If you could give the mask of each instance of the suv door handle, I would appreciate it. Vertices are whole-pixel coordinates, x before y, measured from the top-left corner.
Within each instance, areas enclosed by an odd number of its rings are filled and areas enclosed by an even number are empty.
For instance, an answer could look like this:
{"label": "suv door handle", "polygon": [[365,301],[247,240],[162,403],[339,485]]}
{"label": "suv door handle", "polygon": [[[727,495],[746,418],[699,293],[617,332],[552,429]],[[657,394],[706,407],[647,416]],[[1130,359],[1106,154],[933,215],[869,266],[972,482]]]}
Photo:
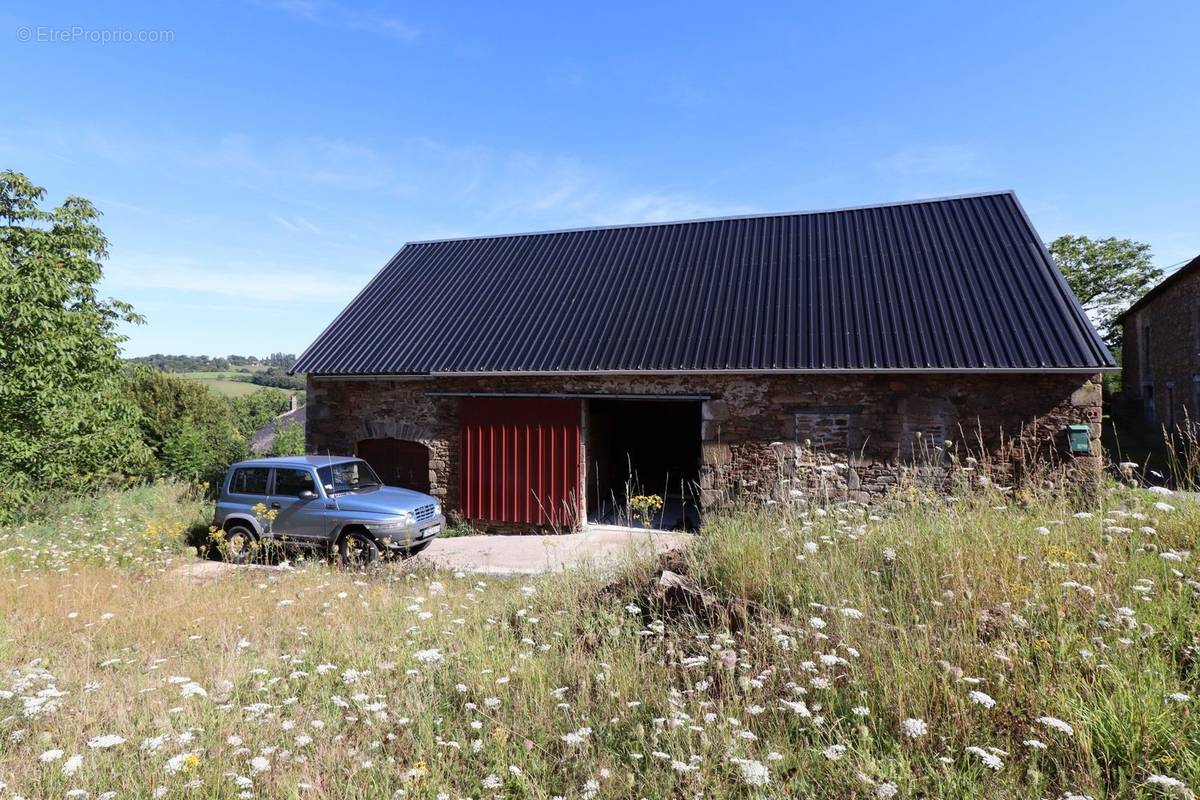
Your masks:
{"label": "suv door handle", "polygon": [[273,509],[280,509],[281,507],[280,503],[274,501],[271,505],[272,510]]}

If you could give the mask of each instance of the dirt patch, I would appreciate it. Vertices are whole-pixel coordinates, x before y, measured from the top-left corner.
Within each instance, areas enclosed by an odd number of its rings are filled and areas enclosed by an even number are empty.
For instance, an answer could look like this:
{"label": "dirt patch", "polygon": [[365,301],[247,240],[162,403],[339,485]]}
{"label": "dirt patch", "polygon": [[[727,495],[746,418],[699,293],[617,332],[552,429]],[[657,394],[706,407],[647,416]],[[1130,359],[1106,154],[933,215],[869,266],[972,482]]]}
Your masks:
{"label": "dirt patch", "polygon": [[182,582],[195,583],[205,583],[242,572],[260,572],[266,574],[283,572],[284,568],[280,566],[264,565],[237,565],[219,561],[198,559],[177,565],[168,572],[168,576]]}

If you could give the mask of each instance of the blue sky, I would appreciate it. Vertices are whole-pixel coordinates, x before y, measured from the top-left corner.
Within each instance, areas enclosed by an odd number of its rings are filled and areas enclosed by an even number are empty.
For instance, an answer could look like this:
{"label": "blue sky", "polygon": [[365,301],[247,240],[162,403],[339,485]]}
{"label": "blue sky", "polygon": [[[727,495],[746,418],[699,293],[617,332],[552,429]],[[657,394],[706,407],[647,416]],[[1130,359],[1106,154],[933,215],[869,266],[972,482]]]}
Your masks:
{"label": "blue sky", "polygon": [[[149,323],[129,331],[128,353],[220,354],[302,350],[405,241],[437,237],[850,205],[1014,188],[1045,239],[1069,232],[1149,241],[1162,267],[1200,254],[1200,60],[1194,50],[1200,3],[1049,3],[996,5],[953,3],[762,3],[486,3],[365,4],[311,0],[237,3],[7,3],[0,11],[0,61],[7,100],[0,124],[0,166],[25,172],[57,202],[69,193],[89,197],[102,209],[111,247],[104,292],[133,303]],[[104,31],[170,32],[169,42],[87,41]]]}

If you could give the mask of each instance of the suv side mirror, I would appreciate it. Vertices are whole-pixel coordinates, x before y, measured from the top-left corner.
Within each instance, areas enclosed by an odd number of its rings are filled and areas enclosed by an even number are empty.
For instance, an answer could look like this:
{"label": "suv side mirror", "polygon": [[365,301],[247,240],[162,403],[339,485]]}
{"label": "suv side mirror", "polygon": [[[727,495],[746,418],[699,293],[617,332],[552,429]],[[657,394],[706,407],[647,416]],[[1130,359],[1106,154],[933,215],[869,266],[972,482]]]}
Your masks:
{"label": "suv side mirror", "polygon": [[303,490],[299,495],[299,499],[304,500],[311,500],[316,499],[317,496],[316,493],[310,490]]}

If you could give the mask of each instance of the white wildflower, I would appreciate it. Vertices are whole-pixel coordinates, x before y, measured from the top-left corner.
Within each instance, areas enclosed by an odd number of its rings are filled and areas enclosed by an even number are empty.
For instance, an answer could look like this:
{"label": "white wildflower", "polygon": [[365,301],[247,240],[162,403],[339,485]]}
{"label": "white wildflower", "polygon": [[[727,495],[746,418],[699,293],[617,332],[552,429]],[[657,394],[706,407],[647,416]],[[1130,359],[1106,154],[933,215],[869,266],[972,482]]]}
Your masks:
{"label": "white wildflower", "polygon": [[780,700],[781,706],[788,709],[797,714],[803,717],[809,717],[811,714],[805,702],[801,701],[796,701]]}
{"label": "white wildflower", "polygon": [[924,720],[917,718],[906,718],[901,724],[902,731],[905,737],[912,739],[920,738],[928,733],[928,728],[927,724]]}
{"label": "white wildflower", "polygon": [[583,743],[592,733],[592,729],[588,727],[582,727],[575,731],[565,734],[560,738],[567,744],[573,746],[577,746]]}
{"label": "white wildflower", "polygon": [[1192,794],[1188,786],[1178,779],[1168,776],[1157,774],[1152,774],[1146,781],[1147,784],[1159,787],[1170,794],[1185,798],[1191,798]]}
{"label": "white wildflower", "polygon": [[166,733],[156,737],[144,738],[139,745],[140,749],[147,752],[155,752],[161,748],[166,742],[169,737]]}
{"label": "white wildflower", "polygon": [[845,745],[839,744],[834,744],[824,749],[822,753],[825,758],[831,761],[835,761],[841,758],[847,749]]}
{"label": "white wildflower", "polygon": [[1072,727],[1069,723],[1057,718],[1049,716],[1038,717],[1037,721],[1044,726],[1072,736],[1074,732]]}
{"label": "white wildflower", "polygon": [[415,651],[413,654],[413,658],[420,663],[429,664],[438,662],[443,660],[443,654],[439,648],[431,648]]}
{"label": "white wildflower", "polygon": [[1003,762],[1001,758],[994,753],[975,746],[968,746],[965,751],[977,756],[986,767],[998,771],[1003,767]]}
{"label": "white wildflower", "polygon": [[96,749],[108,749],[123,744],[126,740],[122,737],[117,735],[109,734],[90,738],[87,743],[88,747]]}
{"label": "white wildflower", "polygon": [[170,774],[176,774],[185,770],[189,765],[193,766],[199,763],[199,757],[196,753],[186,752],[171,757],[166,763],[164,767],[165,771]]}
{"label": "white wildflower", "polygon": [[981,691],[976,690],[972,690],[968,696],[971,702],[978,704],[990,709],[996,705],[996,701],[989,695]]}
{"label": "white wildflower", "polygon": [[734,759],[740,770],[742,780],[747,786],[754,787],[760,787],[767,786],[770,782],[770,776],[768,767],[762,763],[756,760],[746,759]]}

